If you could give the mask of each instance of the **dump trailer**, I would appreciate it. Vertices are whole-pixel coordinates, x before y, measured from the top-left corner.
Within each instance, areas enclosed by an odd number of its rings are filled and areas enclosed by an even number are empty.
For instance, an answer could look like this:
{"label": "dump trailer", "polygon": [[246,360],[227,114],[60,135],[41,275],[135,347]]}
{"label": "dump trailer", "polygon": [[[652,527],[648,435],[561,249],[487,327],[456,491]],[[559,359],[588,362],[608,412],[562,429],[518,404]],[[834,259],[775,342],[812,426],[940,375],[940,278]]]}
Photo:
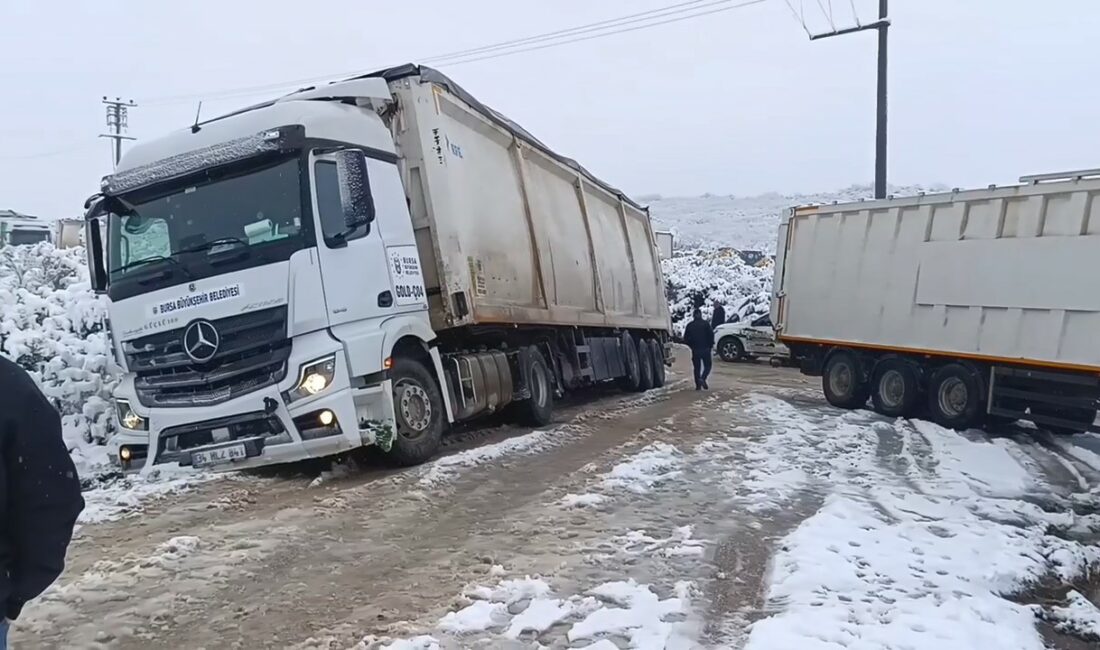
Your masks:
{"label": "dump trailer", "polygon": [[34,217],[21,215],[17,217],[8,217],[0,216],[0,247],[7,245],[31,245],[51,241],[51,230],[48,224]]}
{"label": "dump trailer", "polygon": [[112,345],[125,374],[115,394],[121,432],[113,443],[119,462],[132,468],[146,462],[245,467],[324,456],[376,444],[397,464],[416,464],[433,456],[448,425],[503,411],[533,426],[549,423],[555,396],[608,381],[638,392],[663,384],[670,324],[657,250],[648,211],[430,68],[408,65],[293,93],[132,147],[87,205],[89,261],[96,286],[107,295]]}
{"label": "dump trailer", "polygon": [[825,396],[833,406],[862,409],[870,399],[874,409],[887,416],[927,416],[947,427],[968,428],[989,422],[1024,419],[1059,433],[1092,430],[1100,394],[1100,296],[1095,287],[1100,258],[1100,176],[1098,171],[1023,177],[1019,185],[842,204],[796,207],[780,223],[772,314],[779,335],[807,374],[821,375]]}

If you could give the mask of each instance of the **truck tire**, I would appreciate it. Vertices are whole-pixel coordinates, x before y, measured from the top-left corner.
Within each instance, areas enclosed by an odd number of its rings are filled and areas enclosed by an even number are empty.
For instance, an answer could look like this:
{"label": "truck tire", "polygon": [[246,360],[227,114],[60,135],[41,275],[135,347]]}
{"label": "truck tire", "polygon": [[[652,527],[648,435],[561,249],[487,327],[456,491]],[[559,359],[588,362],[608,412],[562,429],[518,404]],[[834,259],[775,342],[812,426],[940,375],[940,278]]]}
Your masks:
{"label": "truck tire", "polygon": [[527,353],[521,356],[522,362],[526,365],[523,376],[527,377],[528,390],[532,396],[515,404],[515,413],[520,423],[530,426],[539,427],[550,423],[552,419],[553,407],[553,383],[549,367],[544,357],[536,347],[527,348]]}
{"label": "truck tire", "polygon": [[626,373],[619,381],[621,387],[625,390],[635,392],[639,390],[641,384],[640,367],[640,362],[638,348],[632,335],[628,332],[623,332],[620,339],[623,364]]}
{"label": "truck tire", "polygon": [[964,430],[978,425],[984,418],[982,382],[976,372],[968,366],[958,363],[951,363],[940,368],[932,374],[928,391],[928,408],[932,420],[944,427],[959,430]]}
{"label": "truck tire", "polygon": [[654,364],[652,354],[647,340],[643,339],[638,339],[638,351],[640,375],[640,381],[638,390],[641,392],[648,391],[654,387]]}
{"label": "truck tire", "polygon": [[841,350],[833,353],[826,362],[822,377],[823,391],[827,400],[832,406],[849,410],[862,408],[866,403],[870,391],[867,383],[863,380],[859,362],[855,355],[850,352]]}
{"label": "truck tire", "polygon": [[881,361],[876,365],[871,382],[872,395],[871,396],[875,411],[889,417],[910,417],[916,414],[920,401],[920,390],[919,375],[916,368],[908,361],[898,358],[888,358]]}
{"label": "truck tire", "polygon": [[653,384],[656,389],[665,386],[666,382],[666,370],[662,345],[656,340],[648,340],[650,355],[653,361],[653,376],[654,380]]}
{"label": "truck tire", "polygon": [[719,340],[717,348],[719,356],[723,361],[732,362],[743,360],[745,357],[745,349],[743,343],[735,336],[726,336]]}
{"label": "truck tire", "polygon": [[390,463],[400,466],[410,466],[420,464],[432,458],[439,451],[445,424],[445,417],[442,397],[437,383],[429,371],[418,361],[406,358],[395,358],[391,374],[396,429],[391,448],[386,457]]}

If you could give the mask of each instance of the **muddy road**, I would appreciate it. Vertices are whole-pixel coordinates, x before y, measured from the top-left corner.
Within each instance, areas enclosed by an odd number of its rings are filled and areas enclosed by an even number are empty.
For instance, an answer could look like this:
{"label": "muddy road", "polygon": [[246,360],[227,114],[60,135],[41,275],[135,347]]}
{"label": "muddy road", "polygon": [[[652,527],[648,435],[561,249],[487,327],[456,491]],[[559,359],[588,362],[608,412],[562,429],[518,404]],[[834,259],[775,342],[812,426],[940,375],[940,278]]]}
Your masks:
{"label": "muddy road", "polygon": [[[885,509],[895,506],[876,486],[946,499],[963,497],[938,490],[974,478],[926,431],[866,414],[842,414],[824,406],[816,382],[792,370],[718,362],[708,392],[690,390],[686,364],[679,364],[667,387],[641,395],[608,394],[560,407],[555,424],[539,431],[504,426],[461,432],[432,464],[400,471],[368,466],[321,474],[304,467],[211,480],[183,493],[144,503],[138,512],[117,521],[84,526],[72,548],[63,578],[12,627],[13,647],[116,648],[349,648],[400,647],[584,647],[753,647],[751,623],[798,606],[798,597],[768,591],[777,551],[795,530],[842,495],[858,492]],[[1043,489],[1019,497],[1054,513],[1080,511],[1100,484],[1100,471],[1087,456],[1037,432],[1012,431],[1003,434],[1020,466],[1041,479]],[[1091,545],[1091,529],[1076,519],[1058,534]]]}

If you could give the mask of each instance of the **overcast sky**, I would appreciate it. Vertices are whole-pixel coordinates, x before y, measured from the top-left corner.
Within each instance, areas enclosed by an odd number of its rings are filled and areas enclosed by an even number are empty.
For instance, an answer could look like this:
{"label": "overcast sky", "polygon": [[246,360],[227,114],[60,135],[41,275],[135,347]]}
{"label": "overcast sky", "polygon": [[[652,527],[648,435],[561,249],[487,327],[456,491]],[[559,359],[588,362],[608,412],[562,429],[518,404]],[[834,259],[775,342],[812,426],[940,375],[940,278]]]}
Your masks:
{"label": "overcast sky", "polygon": [[[76,216],[110,165],[107,141],[95,137],[104,130],[101,95],[120,95],[142,104],[130,114],[130,135],[144,140],[191,123],[200,97],[205,117],[282,93],[269,91],[226,99],[224,91],[376,68],[675,4],[677,0],[405,0],[397,4],[360,0],[302,0],[150,2],[146,0],[51,3],[34,0],[0,0],[0,206],[47,217]],[[867,33],[811,43],[783,0],[768,0],[761,4],[648,29],[502,58],[440,68],[488,104],[512,117],[549,144],[630,193],[674,195],[813,191],[869,182],[873,175],[875,71],[875,35]],[[890,36],[890,182],[943,183],[962,187],[1011,182],[1022,174],[1100,166],[1100,88],[1093,71],[1100,34],[1100,3],[1095,0],[893,0]],[[791,0],[796,9],[802,2],[813,29],[827,27],[816,0]],[[852,24],[848,0],[831,0],[838,26]],[[855,1],[864,22],[875,16],[875,0]]]}

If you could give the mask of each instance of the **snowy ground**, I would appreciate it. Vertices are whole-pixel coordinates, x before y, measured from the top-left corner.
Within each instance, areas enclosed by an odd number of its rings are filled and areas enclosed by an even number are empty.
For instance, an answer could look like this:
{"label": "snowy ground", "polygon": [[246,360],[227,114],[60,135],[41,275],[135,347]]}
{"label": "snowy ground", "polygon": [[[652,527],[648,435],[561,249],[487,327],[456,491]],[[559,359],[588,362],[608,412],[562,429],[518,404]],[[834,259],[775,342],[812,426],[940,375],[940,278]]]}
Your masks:
{"label": "snowy ground", "polygon": [[507,427],[463,436],[438,461],[398,473],[368,467],[319,480],[287,473],[200,483],[187,492],[142,503],[143,514],[84,526],[61,582],[28,608],[12,630],[22,647],[515,648],[747,648],[751,649],[1042,648],[1045,642],[1071,650],[1100,641],[1096,570],[1100,521],[1100,437],[1055,438],[1026,429],[960,434],[921,422],[889,421],[869,413],[842,413],[824,406],[814,383],[789,370],[719,363],[709,394],[686,390],[684,381],[637,398],[611,395],[562,409],[560,423],[535,433]]}

